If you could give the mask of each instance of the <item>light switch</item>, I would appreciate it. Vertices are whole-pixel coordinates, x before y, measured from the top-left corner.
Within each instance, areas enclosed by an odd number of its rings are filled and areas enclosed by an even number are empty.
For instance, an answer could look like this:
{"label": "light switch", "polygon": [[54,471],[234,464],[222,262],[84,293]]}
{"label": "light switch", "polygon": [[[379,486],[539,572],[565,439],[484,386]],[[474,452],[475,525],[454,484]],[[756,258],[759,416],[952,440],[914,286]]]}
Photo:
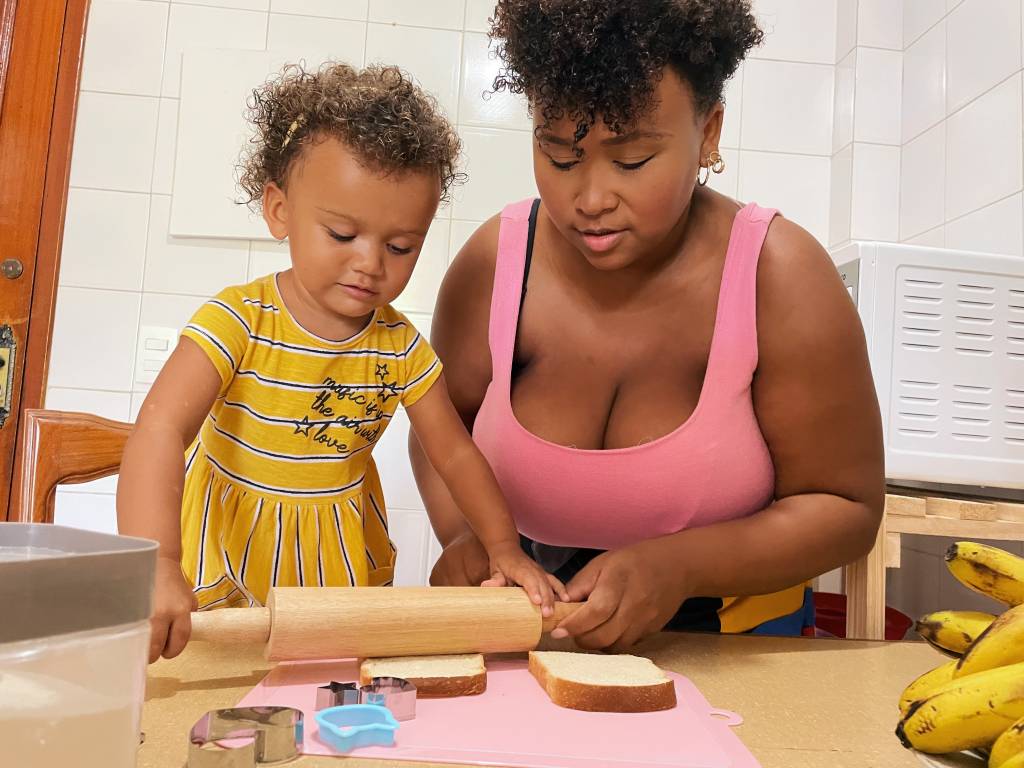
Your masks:
{"label": "light switch", "polygon": [[135,367],[135,384],[146,385],[153,383],[177,342],[179,329],[153,326],[141,326],[137,346],[137,353]]}

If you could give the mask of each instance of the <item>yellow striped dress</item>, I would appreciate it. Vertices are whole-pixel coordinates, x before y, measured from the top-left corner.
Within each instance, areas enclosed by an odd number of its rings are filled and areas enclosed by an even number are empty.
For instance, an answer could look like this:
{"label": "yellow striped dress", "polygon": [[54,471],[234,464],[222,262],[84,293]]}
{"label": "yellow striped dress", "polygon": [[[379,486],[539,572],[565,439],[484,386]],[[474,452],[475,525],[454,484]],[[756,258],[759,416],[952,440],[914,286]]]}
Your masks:
{"label": "yellow striped dress", "polygon": [[441,365],[430,346],[404,315],[388,305],[376,311],[364,330],[344,341],[328,341],[307,331],[296,322],[283,303],[274,274],[245,285],[226,289],[199,309],[181,334],[202,348],[222,378],[219,394],[193,445],[188,448],[181,520],[183,572],[193,585],[201,609],[264,604],[270,586],[388,586],[393,580],[396,549],[389,536],[386,509],[372,451],[400,402],[408,407],[426,393],[441,373]]}

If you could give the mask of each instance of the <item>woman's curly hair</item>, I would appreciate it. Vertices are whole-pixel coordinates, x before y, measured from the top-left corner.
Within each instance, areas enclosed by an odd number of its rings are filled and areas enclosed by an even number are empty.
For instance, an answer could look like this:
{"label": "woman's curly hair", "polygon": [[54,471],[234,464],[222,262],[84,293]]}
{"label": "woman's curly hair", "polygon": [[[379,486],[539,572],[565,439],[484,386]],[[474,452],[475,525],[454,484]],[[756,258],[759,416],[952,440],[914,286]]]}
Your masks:
{"label": "woman's curly hair", "polygon": [[247,119],[255,128],[255,135],[241,157],[239,185],[246,196],[245,204],[259,208],[266,184],[273,182],[285,189],[290,169],[308,144],[331,137],[341,140],[366,166],[385,173],[419,172],[436,173],[441,183],[441,202],[448,202],[450,187],[464,178],[456,169],[461,148],[460,138],[439,109],[437,102],[397,67],[376,65],[360,70],[343,63],[328,62],[316,71],[307,71],[300,65],[287,65],[281,73],[253,91],[248,101]]}
{"label": "woman's curly hair", "polygon": [[621,132],[651,108],[655,88],[666,65],[691,85],[698,110],[702,112],[722,98],[723,88],[749,50],[761,43],[763,36],[752,13],[750,0],[497,0],[490,37],[499,41],[497,50],[505,65],[494,82],[493,90],[525,94],[546,123],[566,118],[576,122],[575,143],[581,141],[599,116],[611,131]]}

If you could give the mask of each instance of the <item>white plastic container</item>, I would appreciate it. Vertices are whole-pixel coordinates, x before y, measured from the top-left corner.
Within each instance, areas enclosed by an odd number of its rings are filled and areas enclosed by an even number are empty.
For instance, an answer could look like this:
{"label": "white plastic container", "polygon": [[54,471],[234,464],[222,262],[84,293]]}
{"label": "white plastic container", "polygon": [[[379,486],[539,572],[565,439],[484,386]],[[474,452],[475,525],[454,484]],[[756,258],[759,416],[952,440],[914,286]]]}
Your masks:
{"label": "white plastic container", "polygon": [[0,766],[15,768],[132,768],[136,763],[149,643],[149,617],[156,549],[156,543],[53,526],[1,523],[0,528]]}

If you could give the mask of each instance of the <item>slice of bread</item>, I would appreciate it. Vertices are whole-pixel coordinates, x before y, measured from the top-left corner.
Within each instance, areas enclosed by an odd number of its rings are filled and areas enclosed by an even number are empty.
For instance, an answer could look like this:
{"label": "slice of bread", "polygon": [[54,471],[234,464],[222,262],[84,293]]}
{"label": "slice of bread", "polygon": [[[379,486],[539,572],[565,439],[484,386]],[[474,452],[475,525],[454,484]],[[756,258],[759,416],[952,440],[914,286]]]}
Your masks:
{"label": "slice of bread", "polygon": [[379,658],[363,660],[360,666],[360,685],[368,685],[374,677],[396,677],[404,679],[414,684],[420,697],[454,697],[480,694],[486,690],[486,669],[482,654]]}
{"label": "slice of bread", "polygon": [[555,704],[566,708],[596,712],[650,712],[671,709],[677,705],[674,684],[663,671],[646,658],[628,655],[610,655],[564,652],[530,652],[528,668]]}

